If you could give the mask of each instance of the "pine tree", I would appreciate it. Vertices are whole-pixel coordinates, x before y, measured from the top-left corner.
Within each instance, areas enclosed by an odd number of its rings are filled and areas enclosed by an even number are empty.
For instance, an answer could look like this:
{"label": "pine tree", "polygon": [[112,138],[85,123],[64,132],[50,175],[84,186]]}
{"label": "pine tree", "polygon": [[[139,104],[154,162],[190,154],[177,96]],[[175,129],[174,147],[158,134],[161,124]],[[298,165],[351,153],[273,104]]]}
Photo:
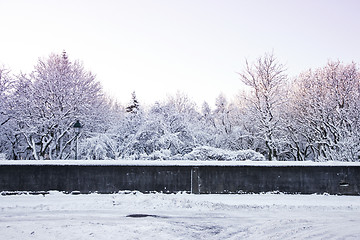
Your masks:
{"label": "pine tree", "polygon": [[136,96],[135,91],[132,94],[132,99],[130,104],[127,108],[126,106],[126,112],[131,113],[137,113],[139,110],[139,103]]}

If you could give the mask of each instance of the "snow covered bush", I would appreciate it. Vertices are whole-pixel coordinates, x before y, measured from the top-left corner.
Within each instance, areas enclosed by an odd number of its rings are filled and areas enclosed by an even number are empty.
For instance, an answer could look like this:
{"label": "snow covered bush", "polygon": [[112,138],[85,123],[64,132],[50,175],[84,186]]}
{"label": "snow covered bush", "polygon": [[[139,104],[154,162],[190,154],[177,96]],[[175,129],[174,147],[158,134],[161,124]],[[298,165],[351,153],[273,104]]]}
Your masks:
{"label": "snow covered bush", "polygon": [[185,155],[181,158],[189,160],[211,160],[234,161],[243,161],[247,160],[256,161],[265,161],[265,157],[259,153],[256,152],[252,150],[243,150],[233,151],[216,148],[205,146],[201,146],[203,147],[198,147],[193,149],[193,151]]}
{"label": "snow covered bush", "polygon": [[141,155],[140,159],[147,160],[171,160],[171,152],[170,150],[162,149],[161,150],[155,151],[152,153],[148,155]]}
{"label": "snow covered bush", "polygon": [[97,134],[97,135],[84,139],[79,145],[80,156],[82,159],[91,160],[98,160],[115,159],[116,155],[115,146],[115,141],[105,134]]}
{"label": "snow covered bush", "polygon": [[0,153],[0,160],[6,160],[7,158],[5,153]]}

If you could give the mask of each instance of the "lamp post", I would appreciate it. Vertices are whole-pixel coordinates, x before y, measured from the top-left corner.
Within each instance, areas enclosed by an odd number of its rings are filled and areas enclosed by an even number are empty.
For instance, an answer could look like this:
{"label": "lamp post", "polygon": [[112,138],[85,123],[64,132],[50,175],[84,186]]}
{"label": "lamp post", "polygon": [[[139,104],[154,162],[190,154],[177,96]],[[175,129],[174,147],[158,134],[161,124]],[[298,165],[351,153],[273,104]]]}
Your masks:
{"label": "lamp post", "polygon": [[80,133],[82,127],[83,127],[80,123],[78,119],[73,126],[74,130],[76,134],[76,143],[75,156],[75,160],[78,160],[78,137]]}

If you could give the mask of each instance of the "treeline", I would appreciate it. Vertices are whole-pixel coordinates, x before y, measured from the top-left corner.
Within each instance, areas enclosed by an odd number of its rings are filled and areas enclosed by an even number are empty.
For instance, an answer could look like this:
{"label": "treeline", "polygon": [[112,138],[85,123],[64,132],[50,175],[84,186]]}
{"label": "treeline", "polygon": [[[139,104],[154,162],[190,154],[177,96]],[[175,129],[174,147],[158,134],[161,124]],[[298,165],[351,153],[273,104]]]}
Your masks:
{"label": "treeline", "polygon": [[[230,102],[222,93],[216,99],[215,107],[211,108],[207,102],[198,107],[185,93],[180,93],[147,107],[138,101],[134,91],[128,105],[122,105],[105,96],[100,84],[92,73],[86,70],[79,61],[70,61],[65,51],[61,54],[51,54],[47,59],[40,59],[31,73],[15,75],[5,68],[0,68],[0,158],[13,159],[74,159],[77,139],[78,137],[78,156],[82,159],[174,159],[261,160],[302,161],[306,160],[319,161],[359,161],[360,151],[360,126],[359,122],[360,92],[360,76],[356,63],[344,64],[339,61],[331,62],[319,69],[305,71],[294,79],[289,79],[283,65],[277,61],[273,54],[265,54],[252,63],[246,62],[238,78],[251,89]],[[73,126],[78,119],[83,126],[80,135],[75,134]]]}

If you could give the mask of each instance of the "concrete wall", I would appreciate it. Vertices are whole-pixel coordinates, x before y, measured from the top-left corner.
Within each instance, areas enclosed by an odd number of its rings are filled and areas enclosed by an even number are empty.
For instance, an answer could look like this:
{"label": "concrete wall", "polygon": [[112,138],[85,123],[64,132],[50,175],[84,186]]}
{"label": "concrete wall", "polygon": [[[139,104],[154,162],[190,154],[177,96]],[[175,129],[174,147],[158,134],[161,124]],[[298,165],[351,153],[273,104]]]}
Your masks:
{"label": "concrete wall", "polygon": [[74,166],[30,165],[8,165],[6,166],[0,166],[0,191],[41,191],[56,190],[69,192],[74,191],[79,191],[84,193],[93,192],[107,193],[114,192],[121,190],[138,190],[143,192],[158,191],[169,192],[186,191],[190,191],[190,167],[174,167],[120,166],[82,166],[78,165]]}
{"label": "concrete wall", "polygon": [[184,191],[196,193],[229,193],[250,192],[257,193],[262,192],[277,191],[289,193],[301,193],[305,194],[320,193],[339,194],[360,195],[360,166],[354,166],[195,166],[102,166],[68,165],[63,166],[51,165],[15,165],[0,165],[0,191],[44,191],[55,190],[68,192],[77,191],[84,193],[92,192],[109,193],[125,190],[137,190],[143,192],[173,192]]}
{"label": "concrete wall", "polygon": [[256,193],[263,192],[276,191],[290,193],[301,193],[305,194],[320,193],[360,195],[360,167],[319,166],[293,166],[279,167],[243,166],[241,167],[207,167],[199,168],[199,193],[206,193],[241,192],[252,192]]}

